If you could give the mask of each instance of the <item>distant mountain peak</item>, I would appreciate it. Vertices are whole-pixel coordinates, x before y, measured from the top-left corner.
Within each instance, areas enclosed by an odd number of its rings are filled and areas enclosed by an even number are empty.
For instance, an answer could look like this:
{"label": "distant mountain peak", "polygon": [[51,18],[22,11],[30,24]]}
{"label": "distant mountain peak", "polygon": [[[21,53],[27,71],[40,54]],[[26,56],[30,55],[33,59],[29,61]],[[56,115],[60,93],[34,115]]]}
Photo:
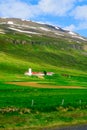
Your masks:
{"label": "distant mountain peak", "polygon": [[[6,28],[6,32],[11,30],[16,32],[28,34],[29,32],[29,34],[40,35],[45,35],[50,37],[61,38],[71,39],[72,40],[81,42],[79,41],[87,41],[87,38],[83,37],[78,34],[71,31],[68,31],[61,28],[57,26],[52,25],[44,23],[36,22],[28,20],[16,18],[0,18],[0,23],[1,29],[5,30],[4,31],[4,33]],[[2,25],[5,25],[3,29],[2,26]]]}

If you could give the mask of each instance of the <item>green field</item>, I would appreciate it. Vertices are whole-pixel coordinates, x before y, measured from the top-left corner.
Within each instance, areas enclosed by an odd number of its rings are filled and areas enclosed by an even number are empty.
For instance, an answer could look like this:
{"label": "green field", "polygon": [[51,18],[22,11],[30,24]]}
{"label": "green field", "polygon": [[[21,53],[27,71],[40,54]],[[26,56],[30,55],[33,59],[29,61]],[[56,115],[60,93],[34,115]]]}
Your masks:
{"label": "green field", "polygon": [[18,127],[27,128],[33,128],[34,126],[34,129],[48,126],[49,127],[59,125],[57,126],[65,125],[82,123],[86,123],[87,119],[87,115],[86,111],[87,107],[87,89],[41,89],[29,87],[22,87],[14,85],[9,85],[1,83],[0,84],[0,128],[20,128]]}
{"label": "green field", "polygon": [[[0,129],[4,128],[7,130],[8,128],[13,129],[11,128],[16,128],[19,130],[19,128],[25,129],[27,128],[31,129],[32,128],[35,130],[44,127],[60,126],[65,125],[87,123],[87,111],[86,113],[87,105],[87,50],[83,47],[87,44],[84,42],[77,43],[76,41],[71,41],[65,37],[65,39],[49,37],[44,35],[40,36],[32,35],[30,38],[27,34],[23,34],[12,31],[13,32],[9,32],[5,34],[0,34]],[[20,82],[36,82],[43,85],[56,86],[60,86],[60,89],[48,88],[41,88],[12,85],[7,83],[11,81]],[[54,76],[45,76],[41,79],[35,76],[28,77],[23,74],[31,67],[34,71],[39,72],[41,71],[54,72]],[[71,88],[73,86],[80,87],[82,88],[75,89]],[[61,86],[68,86],[68,88],[62,89]],[[4,28],[1,24],[0,28]]]}

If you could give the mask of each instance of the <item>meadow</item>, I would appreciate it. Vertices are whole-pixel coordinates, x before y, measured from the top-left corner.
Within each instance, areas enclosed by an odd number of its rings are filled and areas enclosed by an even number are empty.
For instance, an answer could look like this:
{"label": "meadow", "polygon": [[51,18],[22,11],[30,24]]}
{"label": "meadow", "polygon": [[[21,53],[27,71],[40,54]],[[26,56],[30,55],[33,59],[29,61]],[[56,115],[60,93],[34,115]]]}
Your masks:
{"label": "meadow", "polygon": [[5,129],[12,128],[17,128],[17,129],[22,127],[22,129],[27,129],[27,128],[31,129],[31,128],[35,130],[35,129],[45,127],[59,126],[66,125],[74,124],[86,123],[87,119],[87,115],[86,111],[87,107],[87,90],[84,86],[83,89],[70,89],[66,88],[60,89],[62,88],[57,89],[51,88],[36,88],[23,86],[11,85],[4,83],[1,82],[0,85],[0,128],[7,128]]}
{"label": "meadow", "polygon": [[[30,37],[24,34],[20,34],[12,32],[8,32],[6,35],[0,34],[0,129],[4,128],[5,130],[14,128],[19,130],[19,128],[26,129],[34,129],[34,130],[45,127],[60,126],[67,125],[80,124],[87,123],[87,111],[86,113],[87,105],[87,58],[86,51],[83,50],[85,43],[78,43],[74,41],[70,41],[67,39],[56,38],[44,36],[37,36],[33,35]],[[35,76],[25,76],[24,74],[29,68],[33,68],[32,69],[37,72],[43,72],[44,70],[48,72],[54,72],[54,76],[44,76],[43,78],[39,78]],[[38,86],[41,85],[48,85],[48,88],[41,88],[30,86],[20,86],[11,84],[7,84],[10,82],[36,82]],[[50,88],[53,86],[60,86],[60,88]],[[61,86],[65,86],[65,88],[61,88]],[[76,86],[76,88],[72,88],[72,86]]]}

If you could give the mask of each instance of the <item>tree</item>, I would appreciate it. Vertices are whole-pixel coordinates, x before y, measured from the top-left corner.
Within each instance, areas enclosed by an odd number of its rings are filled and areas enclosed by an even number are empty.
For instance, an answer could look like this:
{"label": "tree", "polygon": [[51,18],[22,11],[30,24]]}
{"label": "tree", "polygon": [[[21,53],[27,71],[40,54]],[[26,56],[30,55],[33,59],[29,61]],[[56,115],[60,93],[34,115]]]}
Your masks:
{"label": "tree", "polygon": [[47,75],[47,72],[46,71],[42,72],[45,74],[43,75]]}

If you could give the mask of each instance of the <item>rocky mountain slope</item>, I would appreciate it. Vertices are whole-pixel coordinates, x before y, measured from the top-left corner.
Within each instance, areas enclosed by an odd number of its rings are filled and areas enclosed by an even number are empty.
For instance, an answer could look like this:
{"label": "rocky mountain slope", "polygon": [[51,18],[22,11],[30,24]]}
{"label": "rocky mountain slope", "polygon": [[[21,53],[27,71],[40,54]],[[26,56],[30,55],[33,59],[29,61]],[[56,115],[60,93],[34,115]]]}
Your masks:
{"label": "rocky mountain slope", "polygon": [[0,33],[5,33],[11,31],[12,31],[28,34],[33,34],[40,35],[44,35],[52,37],[56,37],[57,38],[59,37],[67,39],[67,38],[71,40],[73,40],[79,42],[82,40],[83,41],[87,41],[87,38],[83,37],[76,33],[62,29],[62,28],[51,25],[46,24],[42,23],[38,23],[30,21],[20,19],[10,18],[0,18],[0,26],[1,28]]}

